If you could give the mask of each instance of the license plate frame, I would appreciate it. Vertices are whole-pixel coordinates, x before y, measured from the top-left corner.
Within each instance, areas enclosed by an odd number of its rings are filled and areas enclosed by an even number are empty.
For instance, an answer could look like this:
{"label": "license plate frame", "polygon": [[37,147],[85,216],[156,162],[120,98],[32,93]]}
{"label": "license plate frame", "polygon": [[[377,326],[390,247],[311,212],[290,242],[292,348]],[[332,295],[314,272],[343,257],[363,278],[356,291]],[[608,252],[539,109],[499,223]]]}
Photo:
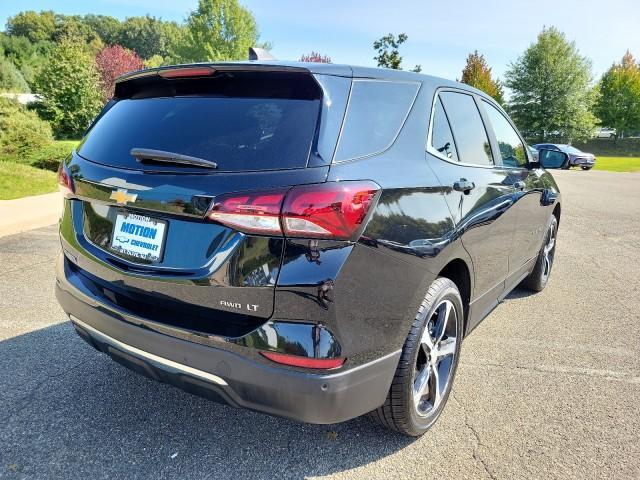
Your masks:
{"label": "license plate frame", "polygon": [[[165,220],[121,209],[116,211],[110,240],[108,245],[110,250],[129,259],[134,259],[133,261],[141,261],[148,264],[159,263],[163,261],[169,223]],[[122,226],[128,219],[129,224],[134,226],[128,231],[123,231]],[[158,254],[154,256],[146,245],[156,246]],[[156,231],[154,236],[150,230],[145,231],[145,227]],[[138,244],[132,245],[132,241],[138,242]],[[140,225],[140,229],[136,228]],[[125,248],[128,244],[129,248]]]}

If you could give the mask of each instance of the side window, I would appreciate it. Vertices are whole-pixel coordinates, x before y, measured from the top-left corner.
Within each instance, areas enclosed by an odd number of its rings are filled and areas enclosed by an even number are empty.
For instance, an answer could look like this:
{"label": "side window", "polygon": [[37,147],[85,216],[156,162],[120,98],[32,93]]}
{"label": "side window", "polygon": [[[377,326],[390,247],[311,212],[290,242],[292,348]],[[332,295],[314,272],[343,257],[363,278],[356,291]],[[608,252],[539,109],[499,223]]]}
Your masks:
{"label": "side window", "polygon": [[382,152],[390,146],[399,132],[413,104],[420,86],[419,82],[399,82],[368,80],[354,80],[341,136],[335,157],[336,162],[354,159]]}
{"label": "side window", "polygon": [[510,167],[524,167],[527,163],[527,158],[525,150],[525,145],[517,133],[501,112],[488,102],[482,100],[483,104],[494,131],[502,160],[503,165]]}
{"label": "side window", "polygon": [[460,161],[466,163],[488,166],[494,164],[488,137],[478,109],[472,96],[467,94],[452,92],[442,92],[440,96],[450,122],[452,130],[456,140],[457,153]]}
{"label": "side window", "polygon": [[448,120],[439,98],[437,97],[433,115],[431,138],[431,146],[442,155],[454,161],[458,161],[457,153],[454,140]]}

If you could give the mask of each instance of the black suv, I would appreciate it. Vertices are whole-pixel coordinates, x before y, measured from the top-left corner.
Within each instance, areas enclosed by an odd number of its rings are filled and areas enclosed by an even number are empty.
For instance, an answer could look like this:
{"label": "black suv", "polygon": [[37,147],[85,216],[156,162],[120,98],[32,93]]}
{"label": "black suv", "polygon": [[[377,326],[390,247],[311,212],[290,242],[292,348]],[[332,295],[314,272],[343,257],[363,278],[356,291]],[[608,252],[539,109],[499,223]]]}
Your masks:
{"label": "black suv", "polygon": [[[129,368],[156,379],[227,404],[314,423],[338,423],[369,412],[384,425],[413,436],[425,432],[441,413],[451,389],[463,339],[519,283],[538,291],[546,286],[553,261],[561,200],[554,179],[532,158],[524,141],[502,109],[484,93],[454,82],[408,72],[325,64],[247,62],[177,66],[137,72],[118,79],[114,96],[90,128],[79,147],[61,166],[58,179],[65,197],[60,229],[62,253],[57,264],[57,298],[82,339]],[[548,151],[544,158],[563,153]]]}

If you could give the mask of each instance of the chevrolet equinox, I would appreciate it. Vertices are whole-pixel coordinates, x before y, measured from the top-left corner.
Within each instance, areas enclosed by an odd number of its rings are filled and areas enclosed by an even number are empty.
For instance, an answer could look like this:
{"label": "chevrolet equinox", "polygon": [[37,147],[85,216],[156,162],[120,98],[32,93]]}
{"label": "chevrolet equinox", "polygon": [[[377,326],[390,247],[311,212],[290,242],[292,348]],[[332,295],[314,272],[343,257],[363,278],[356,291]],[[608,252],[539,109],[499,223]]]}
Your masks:
{"label": "chevrolet equinox", "polygon": [[336,423],[368,413],[385,426],[414,437],[424,433],[441,414],[452,387],[463,339],[519,284],[538,292],[548,283],[561,211],[559,188],[542,165],[566,160],[565,153],[542,150],[536,159],[502,108],[486,94],[462,84],[410,72],[336,65],[283,62],[236,62],[173,66],[135,72],[117,79],[115,94],[89,128],[80,145],[62,164],[57,178],[65,201],[59,229],[62,249],[57,265],[57,297],[79,335],[88,343],[134,371],[217,401],[310,423]]}

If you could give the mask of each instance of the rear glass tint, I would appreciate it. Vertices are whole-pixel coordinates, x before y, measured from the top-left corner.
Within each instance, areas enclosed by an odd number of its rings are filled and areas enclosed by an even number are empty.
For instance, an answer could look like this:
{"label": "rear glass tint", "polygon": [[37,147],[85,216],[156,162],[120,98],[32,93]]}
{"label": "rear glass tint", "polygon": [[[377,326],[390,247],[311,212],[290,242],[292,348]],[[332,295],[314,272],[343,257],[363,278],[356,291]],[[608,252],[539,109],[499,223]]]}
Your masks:
{"label": "rear glass tint", "polygon": [[489,140],[479,111],[472,96],[467,94],[452,92],[442,92],[440,96],[455,137],[459,160],[465,163],[481,165],[493,165],[493,159]]}
{"label": "rear glass tint", "polygon": [[401,129],[418,92],[420,83],[361,80],[354,80],[342,133],[336,154],[335,161],[343,161],[362,157],[382,152],[392,144]]}
{"label": "rear glass tint", "polygon": [[455,143],[449,123],[439,98],[437,97],[433,117],[431,145],[437,152],[451,160],[458,161],[458,158]]}
{"label": "rear glass tint", "polygon": [[[306,89],[290,88],[291,78],[256,77],[254,82],[238,73],[218,79],[210,79],[205,83],[192,81],[197,87],[190,91],[183,80],[173,91],[176,95],[171,96],[170,81],[159,79],[160,88],[156,85],[149,89],[153,93],[148,98],[143,90],[131,98],[120,99],[102,116],[85,138],[77,152],[85,158],[100,163],[127,168],[141,168],[130,154],[132,148],[156,149],[205,159],[217,163],[219,171],[238,171],[298,168],[306,166],[318,123],[320,104],[319,87]],[[310,76],[304,76],[303,81],[309,81]]]}

